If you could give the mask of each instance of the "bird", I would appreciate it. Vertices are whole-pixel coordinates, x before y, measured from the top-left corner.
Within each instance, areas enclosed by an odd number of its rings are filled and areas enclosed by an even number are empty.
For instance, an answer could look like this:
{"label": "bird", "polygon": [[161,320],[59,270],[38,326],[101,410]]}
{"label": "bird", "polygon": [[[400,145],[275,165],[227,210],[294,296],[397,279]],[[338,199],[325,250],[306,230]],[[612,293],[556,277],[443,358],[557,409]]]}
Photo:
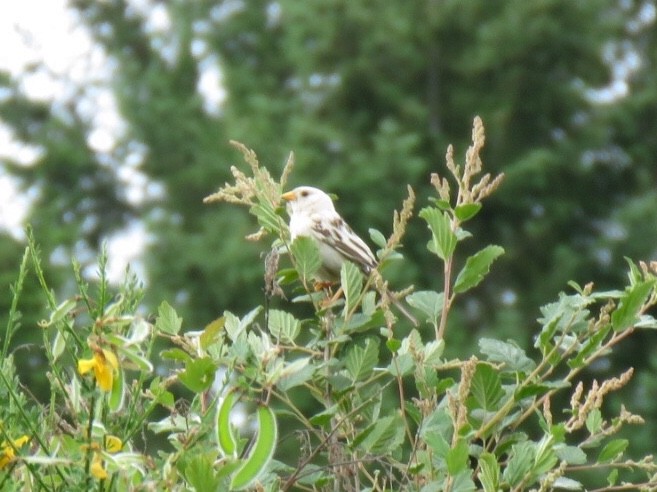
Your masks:
{"label": "bird", "polygon": [[[322,264],[315,277],[321,282],[334,282],[340,279],[341,268],[345,261],[349,261],[355,264],[365,276],[369,276],[378,266],[378,262],[371,249],[353,230],[337,211],[330,196],[320,189],[310,186],[300,186],[281,195],[281,198],[287,202],[286,209],[290,217],[289,228],[292,242],[298,237],[311,237],[317,244]],[[417,327],[417,320],[392,294],[386,292],[388,299]]]}

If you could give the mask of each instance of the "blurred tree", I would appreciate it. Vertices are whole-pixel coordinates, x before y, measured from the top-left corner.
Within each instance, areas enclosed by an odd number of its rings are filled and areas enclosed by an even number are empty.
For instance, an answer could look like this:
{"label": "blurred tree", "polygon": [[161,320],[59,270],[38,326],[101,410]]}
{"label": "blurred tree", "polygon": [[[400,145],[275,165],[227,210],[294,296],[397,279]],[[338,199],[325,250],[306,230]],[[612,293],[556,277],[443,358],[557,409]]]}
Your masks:
{"label": "blurred tree", "polygon": [[[4,158],[0,170],[12,175],[20,192],[32,198],[29,220],[45,257],[49,259],[44,268],[51,286],[59,291],[60,296],[71,295],[75,286],[71,272],[71,257],[76,255],[84,267],[90,266],[105,237],[119,229],[134,215],[134,209],[121,197],[121,187],[114,168],[87,143],[91,125],[79,101],[89,88],[76,88],[69,101],[32,101],[21,92],[19,81],[14,81],[6,74],[0,74],[0,90],[4,95],[0,107],[0,118],[11,130],[15,139],[35,149],[35,161],[27,164],[18,159]],[[42,334],[35,328],[42,317],[45,300],[38,293],[39,288],[37,279],[30,275],[25,281],[19,307],[22,327],[12,339],[23,351],[22,356],[17,358],[17,364],[22,371],[26,383],[45,380],[45,372],[32,370],[45,361],[41,353],[25,353],[31,349],[29,344]],[[8,234],[0,233],[0,258],[2,265],[0,307],[0,324],[3,328],[9,325],[7,318],[11,297],[10,286],[16,282],[24,247]]]}
{"label": "blurred tree", "polygon": [[[296,181],[317,183],[341,195],[340,209],[363,231],[372,226],[388,231],[389,210],[401,201],[402,183],[409,182],[422,191],[428,186],[427,172],[441,169],[446,144],[452,141],[463,155],[473,114],[480,114],[491,130],[486,153],[487,165],[508,175],[501,197],[477,224],[508,250],[506,261],[482,297],[481,316],[472,317],[472,327],[485,325],[492,306],[499,307],[501,292],[514,299],[525,323],[532,322],[538,306],[559,291],[570,277],[582,281],[618,276],[620,257],[603,264],[594,242],[610,211],[608,205],[627,196],[646,161],[629,166],[607,166],[603,174],[589,157],[607,148],[608,124],[590,92],[611,83],[612,61],[603,57],[606,48],[629,41],[626,26],[633,13],[621,10],[615,2],[524,1],[490,2],[333,2],[249,2],[225,2],[209,8],[202,31],[211,51],[219,54],[229,96],[222,111],[231,137],[247,142],[269,161],[278,162],[289,147],[297,153]],[[420,284],[435,284],[440,273],[424,266],[424,231],[413,230],[406,247],[418,268],[401,273]]]}

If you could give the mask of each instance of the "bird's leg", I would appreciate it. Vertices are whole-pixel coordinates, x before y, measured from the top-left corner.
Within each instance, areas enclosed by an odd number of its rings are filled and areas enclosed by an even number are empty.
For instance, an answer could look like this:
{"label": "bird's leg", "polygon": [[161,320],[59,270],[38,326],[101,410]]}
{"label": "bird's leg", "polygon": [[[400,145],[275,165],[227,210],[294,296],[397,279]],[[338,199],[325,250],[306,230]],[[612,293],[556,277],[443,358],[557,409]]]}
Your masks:
{"label": "bird's leg", "polygon": [[320,291],[325,290],[330,292],[330,289],[334,283],[329,281],[316,281],[313,286],[316,293]]}
{"label": "bird's leg", "polygon": [[333,296],[329,297],[324,301],[325,305],[325,307],[328,307],[332,305],[342,296],[343,292],[343,290],[342,286],[340,286]]}
{"label": "bird's leg", "polygon": [[332,291],[333,282],[316,282],[314,287],[316,291],[322,290],[326,293],[326,298],[321,301],[320,306],[324,309],[332,306],[341,296],[343,292],[342,286],[341,288],[340,286],[334,295]]}

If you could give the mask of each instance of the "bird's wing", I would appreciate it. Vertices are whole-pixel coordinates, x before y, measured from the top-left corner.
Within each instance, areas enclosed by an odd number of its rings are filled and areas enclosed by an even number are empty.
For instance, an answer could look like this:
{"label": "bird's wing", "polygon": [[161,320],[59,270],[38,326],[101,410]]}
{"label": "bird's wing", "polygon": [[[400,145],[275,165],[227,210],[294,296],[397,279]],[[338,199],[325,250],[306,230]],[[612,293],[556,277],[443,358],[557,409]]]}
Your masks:
{"label": "bird's wing", "polygon": [[364,273],[369,274],[371,270],[376,268],[377,262],[371,250],[363,240],[357,235],[353,231],[347,223],[338,215],[330,217],[323,215],[313,217],[312,224],[312,228],[318,239],[331,247],[341,254],[346,259],[354,263],[362,269]]}

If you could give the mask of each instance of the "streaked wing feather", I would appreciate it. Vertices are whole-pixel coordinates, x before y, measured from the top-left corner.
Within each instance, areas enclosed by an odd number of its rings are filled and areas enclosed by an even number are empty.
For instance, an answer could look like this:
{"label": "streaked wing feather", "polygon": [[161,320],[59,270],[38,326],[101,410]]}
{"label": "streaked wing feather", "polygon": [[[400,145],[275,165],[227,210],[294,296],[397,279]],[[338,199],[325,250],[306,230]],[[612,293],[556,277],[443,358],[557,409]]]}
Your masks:
{"label": "streaked wing feather", "polygon": [[314,217],[312,223],[312,227],[318,238],[333,248],[349,261],[358,265],[367,275],[372,269],[376,268],[377,262],[371,250],[363,240],[357,235],[353,231],[341,217],[337,216],[326,220],[326,217]]}

